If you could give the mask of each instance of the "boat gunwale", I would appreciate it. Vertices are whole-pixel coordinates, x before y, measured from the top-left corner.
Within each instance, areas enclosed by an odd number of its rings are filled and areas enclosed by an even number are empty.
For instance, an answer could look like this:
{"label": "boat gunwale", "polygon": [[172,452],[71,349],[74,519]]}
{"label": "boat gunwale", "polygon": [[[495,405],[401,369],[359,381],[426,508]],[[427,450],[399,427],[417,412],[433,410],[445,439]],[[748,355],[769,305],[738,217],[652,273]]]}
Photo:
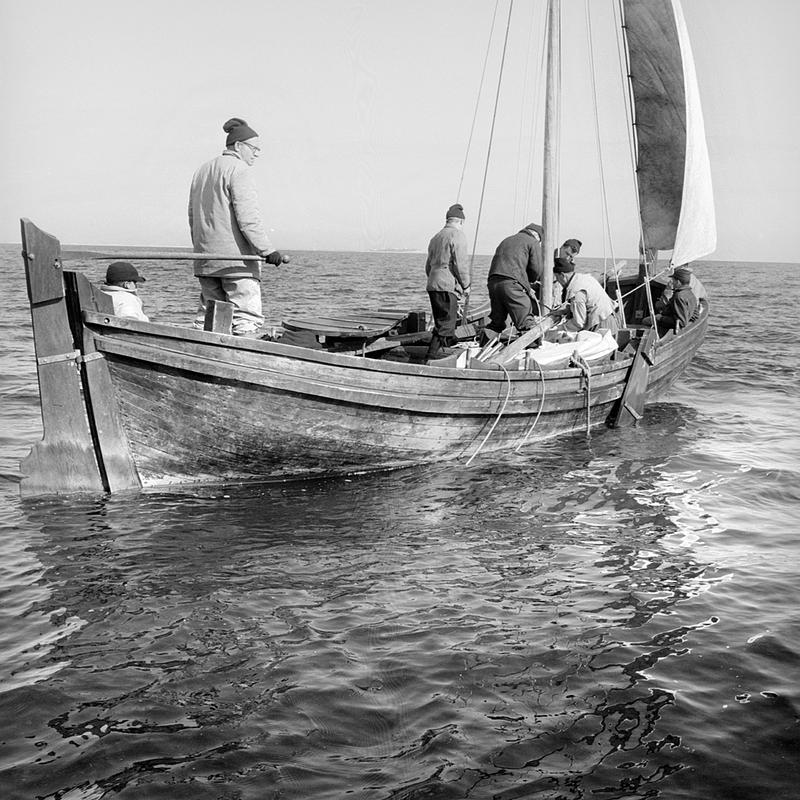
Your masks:
{"label": "boat gunwale", "polygon": [[[541,381],[542,372],[547,380],[573,379],[581,375],[580,367],[540,370],[536,368],[525,370],[484,367],[479,369],[448,366],[424,365],[382,360],[349,353],[340,353],[224,334],[198,330],[164,323],[144,322],[115,316],[105,313],[83,310],[84,323],[93,334],[118,338],[108,331],[117,331],[122,334],[144,334],[176,341],[185,341],[218,348],[225,348],[305,362],[315,363],[342,368],[426,378],[488,381],[493,383],[510,381]],[[624,356],[614,361],[606,361],[591,367],[592,376],[600,376],[630,367],[632,356]],[[98,332],[96,326],[104,330]]]}

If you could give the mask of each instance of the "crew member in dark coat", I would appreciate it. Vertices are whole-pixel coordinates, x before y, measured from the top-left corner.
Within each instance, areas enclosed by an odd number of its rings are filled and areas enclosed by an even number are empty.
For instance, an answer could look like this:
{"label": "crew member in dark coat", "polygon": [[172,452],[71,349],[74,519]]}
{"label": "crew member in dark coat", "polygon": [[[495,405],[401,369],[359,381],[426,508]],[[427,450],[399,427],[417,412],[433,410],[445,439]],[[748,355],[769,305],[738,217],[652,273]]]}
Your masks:
{"label": "crew member in dark coat", "polygon": [[541,242],[544,228],[532,222],[519,232],[502,240],[496,249],[488,274],[487,284],[491,307],[489,324],[486,329],[486,335],[490,338],[496,338],[505,328],[507,317],[511,317],[514,326],[521,332],[530,329],[535,323],[534,314],[540,310],[535,290],[542,276],[542,259]]}
{"label": "crew member in dark coat", "polygon": [[[678,332],[687,326],[694,317],[698,305],[698,301],[691,289],[690,284],[692,274],[690,270],[685,268],[679,268],[674,271],[672,279],[672,295],[661,313],[656,314],[655,320],[658,327],[659,337],[663,336],[671,330]],[[642,321],[646,324],[652,324],[651,318],[647,317]]]}
{"label": "crew member in dark coat", "polygon": [[[693,322],[706,312],[708,305],[707,293],[704,286],[687,263],[678,267],[690,273],[689,287],[697,300],[697,306],[690,320]],[[656,313],[662,312],[667,306],[673,294],[672,283],[670,282],[656,301],[654,305]]]}

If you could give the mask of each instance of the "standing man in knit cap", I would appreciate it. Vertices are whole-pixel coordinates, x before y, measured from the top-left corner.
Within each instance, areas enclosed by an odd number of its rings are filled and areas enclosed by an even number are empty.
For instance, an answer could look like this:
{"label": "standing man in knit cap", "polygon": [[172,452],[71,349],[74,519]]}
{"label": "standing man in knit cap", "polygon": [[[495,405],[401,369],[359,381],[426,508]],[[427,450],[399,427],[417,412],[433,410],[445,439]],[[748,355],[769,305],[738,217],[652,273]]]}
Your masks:
{"label": "standing man in knit cap", "polygon": [[566,257],[556,257],[553,269],[556,281],[562,288],[562,300],[564,304],[560,311],[568,316],[563,326],[566,330],[574,332],[583,330],[596,331],[610,330],[614,334],[619,328],[615,313],[615,305],[598,280],[589,274],[576,272],[574,263]]}
{"label": "standing man in knit cap", "polygon": [[490,303],[490,321],[484,333],[490,339],[497,338],[504,329],[509,316],[519,332],[529,330],[535,323],[535,315],[539,310],[536,288],[542,278],[542,258],[541,243],[544,229],[536,223],[530,223],[525,228],[501,241],[492,259],[487,280]]}
{"label": "standing man in knit cap", "polygon": [[[194,251],[230,255],[243,254],[260,256],[268,263],[278,267],[284,258],[269,241],[261,213],[255,183],[250,170],[261,150],[258,134],[241,118],[233,118],[224,123],[223,130],[227,135],[224,152],[201,166],[193,176],[189,197],[188,218]],[[211,299],[231,302],[234,306],[232,327],[234,335],[255,336],[263,322],[259,261],[195,260],[194,275],[199,278],[201,293],[200,310],[194,327],[203,327],[206,304]]]}
{"label": "standing man in knit cap", "polygon": [[430,239],[425,267],[427,278],[427,290],[430,299],[434,323],[432,336],[426,357],[427,361],[448,355],[447,349],[457,343],[455,332],[457,322],[459,292],[467,298],[471,289],[471,270],[468,261],[466,236],[462,229],[465,217],[461,204],[454,204],[447,210],[445,226]]}
{"label": "standing man in knit cap", "polygon": [[[692,291],[690,284],[692,273],[687,267],[680,267],[674,271],[672,278],[672,291],[671,296],[661,312],[656,314],[655,320],[660,338],[672,329],[677,333],[684,328],[694,319],[698,304],[697,299]],[[643,318],[643,324],[653,325],[653,320],[650,316]]]}

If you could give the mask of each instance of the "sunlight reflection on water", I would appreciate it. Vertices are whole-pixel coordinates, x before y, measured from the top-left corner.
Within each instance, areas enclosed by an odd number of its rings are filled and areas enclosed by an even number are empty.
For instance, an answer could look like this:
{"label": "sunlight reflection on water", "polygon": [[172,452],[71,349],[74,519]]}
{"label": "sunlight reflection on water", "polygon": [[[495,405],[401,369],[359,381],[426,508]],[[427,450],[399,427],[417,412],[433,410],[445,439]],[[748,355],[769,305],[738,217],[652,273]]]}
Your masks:
{"label": "sunlight reflection on water", "polygon": [[[290,798],[560,797],[679,798],[779,797],[797,776],[800,633],[793,610],[797,603],[798,399],[791,391],[794,363],[778,352],[773,373],[764,370],[766,341],[743,351],[723,313],[672,401],[651,406],[640,428],[546,441],[514,454],[484,455],[469,468],[454,463],[337,481],[146,492],[139,495],[19,503],[14,484],[0,483],[5,509],[0,517],[1,612],[0,779],[11,798],[185,797]],[[15,261],[6,339],[1,471],[12,470],[41,429],[28,324]],[[408,265],[384,299],[392,304],[420,290],[418,255],[313,254],[319,275],[309,270],[308,296],[330,302],[330,275],[373,280]],[[176,317],[194,313],[183,276],[151,266],[154,311]],[[726,296],[729,267],[709,267],[707,286],[735,311],[742,299]],[[278,280],[266,287],[271,309],[299,300]],[[349,290],[340,296],[356,306],[369,299]]]}

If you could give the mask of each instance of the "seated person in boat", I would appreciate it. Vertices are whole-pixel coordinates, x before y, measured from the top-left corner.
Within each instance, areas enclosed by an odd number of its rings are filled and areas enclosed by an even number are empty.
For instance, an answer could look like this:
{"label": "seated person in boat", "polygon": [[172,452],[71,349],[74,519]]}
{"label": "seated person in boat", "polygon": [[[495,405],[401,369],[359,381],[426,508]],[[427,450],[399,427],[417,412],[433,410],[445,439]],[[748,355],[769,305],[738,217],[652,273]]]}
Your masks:
{"label": "seated person in boat", "polygon": [[570,238],[563,243],[559,249],[556,257],[567,258],[573,265],[575,262],[575,256],[579,254],[582,242],[574,238]]}
{"label": "seated person in boat", "polygon": [[[708,306],[707,294],[703,285],[688,264],[683,264],[680,268],[690,273],[690,279],[689,286],[697,301],[697,306],[689,321],[692,322],[699,318],[706,310]],[[663,312],[667,306],[673,295],[672,281],[670,282],[656,301],[654,305],[656,313]]]}
{"label": "seated person in boat", "polygon": [[450,348],[458,342],[455,332],[458,315],[458,291],[462,292],[465,297],[469,295],[471,287],[471,276],[467,240],[462,228],[465,217],[461,204],[454,204],[447,210],[445,226],[433,236],[429,243],[425,269],[427,277],[426,287],[430,300],[434,324],[432,336],[426,356],[427,361],[450,354],[443,348]]}
{"label": "seated person in boat", "polygon": [[553,268],[555,281],[561,288],[561,312],[567,316],[562,325],[566,330],[574,332],[583,330],[598,331],[609,330],[613,335],[619,328],[615,312],[615,305],[598,280],[589,274],[576,272],[574,263],[565,257],[557,257]]}
{"label": "seated person in boat", "polygon": [[132,264],[125,262],[114,262],[108,266],[104,284],[100,286],[100,291],[110,296],[113,303],[114,315],[148,322],[148,318],[143,312],[143,306],[137,290],[137,284],[145,281]]}
{"label": "seated person in boat", "polygon": [[504,329],[509,315],[518,332],[523,332],[532,328],[536,321],[535,316],[539,310],[539,304],[533,287],[540,282],[542,275],[542,257],[541,242],[544,228],[535,223],[530,223],[525,228],[501,241],[492,259],[487,280],[487,284],[490,301],[490,321],[485,330],[486,339],[496,339]]}
{"label": "seated person in boat", "polygon": [[[692,320],[698,306],[698,302],[690,287],[691,272],[685,268],[679,268],[674,271],[672,278],[671,296],[661,312],[656,314],[655,321],[658,327],[659,336],[663,336],[671,330],[677,332],[687,326]],[[643,324],[652,325],[653,321],[651,317],[644,317]]]}
{"label": "seated person in boat", "polygon": [[[224,123],[223,130],[227,135],[224,152],[199,167],[193,177],[189,194],[188,218],[193,247],[198,252],[231,255],[258,255],[274,267],[283,263],[283,257],[270,242],[260,209],[255,183],[250,169],[261,151],[259,136],[243,119],[233,118]],[[239,261],[206,259],[194,261],[194,273],[200,284],[200,307],[194,326],[203,329],[207,302],[213,300],[230,302],[234,305],[232,327],[233,335],[254,336],[264,323],[260,277],[260,262],[256,260]]]}
{"label": "seated person in boat", "polygon": [[[575,256],[579,254],[582,242],[574,237],[566,240],[556,252],[554,256],[554,265],[557,258],[566,258],[570,263],[575,264]],[[557,281],[553,281],[553,297],[550,303],[550,308],[555,308],[561,304],[562,288]]]}

